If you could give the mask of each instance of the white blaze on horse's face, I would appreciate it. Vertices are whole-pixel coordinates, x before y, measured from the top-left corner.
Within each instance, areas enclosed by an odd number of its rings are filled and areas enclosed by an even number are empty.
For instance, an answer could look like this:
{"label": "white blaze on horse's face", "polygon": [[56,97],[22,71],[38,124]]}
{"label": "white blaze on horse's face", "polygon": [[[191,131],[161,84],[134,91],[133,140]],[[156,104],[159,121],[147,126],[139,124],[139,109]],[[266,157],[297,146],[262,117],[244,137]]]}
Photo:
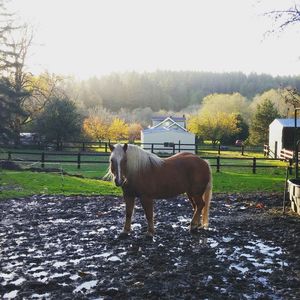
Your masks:
{"label": "white blaze on horse's face", "polygon": [[118,144],[114,146],[109,145],[112,152],[110,158],[110,164],[111,172],[113,175],[116,186],[122,186],[124,182],[125,178],[126,158],[127,144],[124,144],[124,146]]}

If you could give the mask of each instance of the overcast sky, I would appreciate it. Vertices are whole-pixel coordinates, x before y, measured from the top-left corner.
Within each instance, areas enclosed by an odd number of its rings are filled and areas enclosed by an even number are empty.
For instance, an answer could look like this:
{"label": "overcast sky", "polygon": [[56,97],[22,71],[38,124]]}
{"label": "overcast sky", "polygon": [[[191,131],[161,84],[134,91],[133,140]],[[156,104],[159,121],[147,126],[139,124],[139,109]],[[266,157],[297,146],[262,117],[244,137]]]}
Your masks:
{"label": "overcast sky", "polygon": [[23,19],[34,25],[34,42],[28,62],[30,70],[36,73],[46,70],[55,73],[75,76],[79,78],[87,78],[94,75],[99,76],[112,72],[127,71],[186,70],[222,72],[240,71],[245,72],[268,73],[272,75],[300,75],[300,24],[280,33],[264,36],[265,32],[274,28],[271,20],[261,14],[264,12],[283,7],[288,8],[294,1],[284,0],[91,0],[12,0],[14,8]]}

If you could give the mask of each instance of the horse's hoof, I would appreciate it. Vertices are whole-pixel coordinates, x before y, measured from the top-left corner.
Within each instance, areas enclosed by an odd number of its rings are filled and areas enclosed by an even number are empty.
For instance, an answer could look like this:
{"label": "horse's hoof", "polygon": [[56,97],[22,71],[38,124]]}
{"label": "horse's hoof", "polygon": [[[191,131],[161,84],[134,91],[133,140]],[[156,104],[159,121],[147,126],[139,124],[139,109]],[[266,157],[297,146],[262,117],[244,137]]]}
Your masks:
{"label": "horse's hoof", "polygon": [[195,227],[193,226],[194,227],[190,226],[190,232],[191,234],[195,234],[198,232],[198,228],[196,225]]}
{"label": "horse's hoof", "polygon": [[148,231],[145,236],[147,240],[152,240],[154,236],[154,234]]}
{"label": "horse's hoof", "polygon": [[129,237],[130,236],[129,232],[124,231],[119,234],[119,239],[125,239]]}

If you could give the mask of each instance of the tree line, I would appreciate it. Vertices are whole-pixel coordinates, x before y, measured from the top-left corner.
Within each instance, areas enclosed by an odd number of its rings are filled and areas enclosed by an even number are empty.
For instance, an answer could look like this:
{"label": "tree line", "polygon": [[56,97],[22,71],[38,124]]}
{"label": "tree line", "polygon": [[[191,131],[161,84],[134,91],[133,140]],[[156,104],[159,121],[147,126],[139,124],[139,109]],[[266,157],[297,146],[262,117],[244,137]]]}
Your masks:
{"label": "tree line", "polygon": [[300,90],[300,76],[279,76],[275,77],[265,74],[251,74],[247,75],[240,72],[224,73],[201,72],[187,71],[158,71],[150,73],[138,73],[134,72],[120,73],[116,73],[98,78],[94,77],[83,81],[69,80],[66,84],[65,88],[72,96],[80,106],[86,109],[100,105],[109,110],[116,112],[123,108],[131,110],[149,107],[154,111],[165,110],[171,110],[177,112],[189,106],[201,104],[203,99],[208,95],[216,93],[221,94],[227,94],[238,93],[249,99],[268,90],[282,88],[290,86]]}

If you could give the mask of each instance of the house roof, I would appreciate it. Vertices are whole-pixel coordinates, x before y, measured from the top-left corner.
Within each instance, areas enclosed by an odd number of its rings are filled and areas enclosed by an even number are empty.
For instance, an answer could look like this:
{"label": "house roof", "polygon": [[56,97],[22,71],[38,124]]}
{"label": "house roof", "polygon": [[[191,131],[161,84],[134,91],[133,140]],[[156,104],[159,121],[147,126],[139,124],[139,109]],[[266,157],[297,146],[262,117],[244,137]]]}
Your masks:
{"label": "house roof", "polygon": [[152,117],[152,120],[158,121],[162,121],[168,118],[170,118],[176,122],[182,121],[186,121],[186,118],[185,117],[181,117],[167,116],[155,116],[157,117]]}
{"label": "house roof", "polygon": [[149,129],[145,129],[142,131],[144,135],[159,133],[165,135],[163,134],[176,133],[178,135],[195,135],[191,133],[190,132],[181,130],[177,130],[170,128],[158,128],[154,129],[148,128]]}
{"label": "house roof", "polygon": [[143,130],[144,133],[161,132],[183,132],[187,133],[188,131],[174,120],[172,117],[166,117],[166,118],[156,125],[147,129]]}
{"label": "house roof", "polygon": [[[176,127],[184,131],[188,131],[186,129],[179,124],[171,117],[168,117],[166,118],[156,125],[150,128],[152,129],[159,128],[164,127],[162,128],[167,128]],[[164,125],[165,122],[165,126],[161,126]]]}
{"label": "house roof", "polygon": [[[274,122],[278,122],[282,127],[293,127],[295,126],[295,122],[294,118],[285,118],[281,119],[277,118],[279,119],[275,119],[271,124]],[[297,119],[297,127],[300,127],[300,119]]]}

